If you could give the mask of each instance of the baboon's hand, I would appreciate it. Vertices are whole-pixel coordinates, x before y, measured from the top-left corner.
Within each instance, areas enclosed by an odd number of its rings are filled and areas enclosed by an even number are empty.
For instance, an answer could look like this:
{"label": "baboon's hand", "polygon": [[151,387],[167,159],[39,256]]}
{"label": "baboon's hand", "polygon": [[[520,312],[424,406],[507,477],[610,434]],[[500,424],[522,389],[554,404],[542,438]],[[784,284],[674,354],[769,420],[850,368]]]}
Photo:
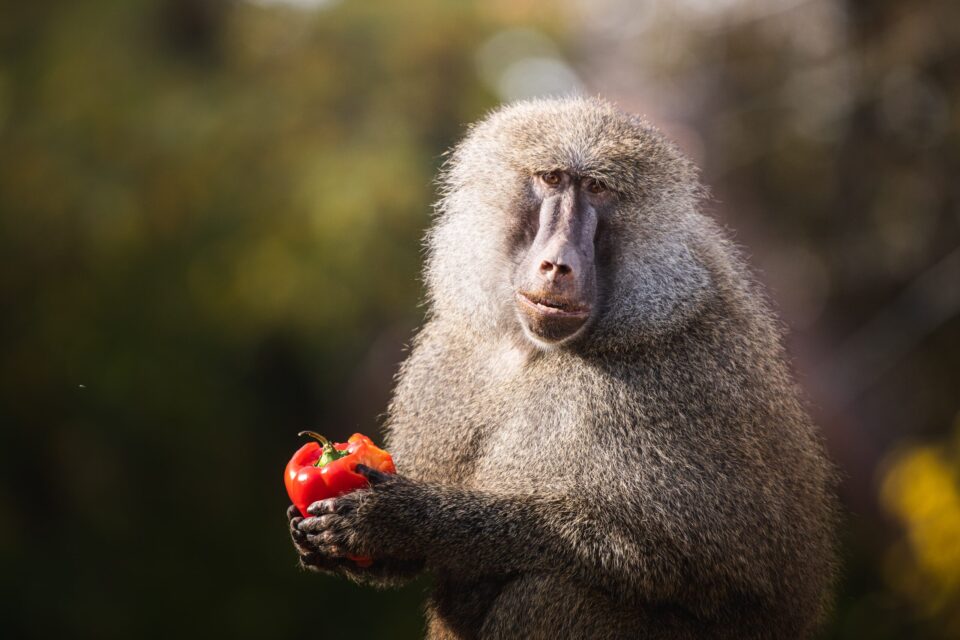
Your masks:
{"label": "baboon's hand", "polygon": [[289,530],[293,544],[298,554],[300,564],[303,568],[313,571],[322,571],[331,572],[343,565],[345,559],[326,554],[319,548],[309,541],[306,534],[300,531],[299,526],[304,519],[295,505],[291,505],[287,510],[287,516],[289,524]]}
{"label": "baboon's hand", "polygon": [[406,534],[410,529],[404,525],[418,516],[410,512],[421,511],[416,500],[418,484],[399,475],[382,473],[361,464],[355,469],[370,481],[370,488],[358,490],[342,496],[315,502],[307,510],[313,516],[299,521],[296,527],[310,547],[326,557],[341,558],[348,556],[385,557],[410,558],[418,556]]}

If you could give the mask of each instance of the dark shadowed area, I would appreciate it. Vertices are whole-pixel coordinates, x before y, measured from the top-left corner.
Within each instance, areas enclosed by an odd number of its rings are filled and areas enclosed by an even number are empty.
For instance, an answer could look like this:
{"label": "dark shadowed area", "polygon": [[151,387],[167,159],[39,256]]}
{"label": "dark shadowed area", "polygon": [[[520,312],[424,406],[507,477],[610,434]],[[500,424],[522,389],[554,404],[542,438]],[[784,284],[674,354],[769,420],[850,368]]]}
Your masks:
{"label": "dark shadowed area", "polygon": [[947,638],[960,636],[960,8],[954,0],[773,0],[592,1],[294,0],[92,0],[9,4],[0,13],[0,336],[0,627],[13,637],[236,637],[416,638],[421,635],[424,580],[400,591],[380,592],[299,571],[285,528],[282,470],[305,428],[342,440],[355,431],[377,435],[394,374],[421,316],[420,251],[444,151],[478,118],[501,102],[576,91],[601,95],[660,124],[701,166],[714,195],[707,208],[735,231],[789,329],[788,348],[843,481],[845,571],[826,638]]}

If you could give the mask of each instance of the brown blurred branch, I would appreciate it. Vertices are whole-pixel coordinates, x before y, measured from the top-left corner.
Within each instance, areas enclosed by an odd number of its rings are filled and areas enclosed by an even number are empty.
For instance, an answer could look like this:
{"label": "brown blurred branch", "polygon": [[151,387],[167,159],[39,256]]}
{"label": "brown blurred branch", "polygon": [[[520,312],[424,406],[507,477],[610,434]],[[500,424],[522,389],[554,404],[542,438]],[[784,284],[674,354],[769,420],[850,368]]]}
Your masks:
{"label": "brown blurred branch", "polygon": [[820,385],[835,402],[835,409],[845,408],[875,383],[900,360],[915,348],[921,341],[960,313],[960,246],[914,279],[902,293],[844,341],[831,358],[819,365],[811,381]]}

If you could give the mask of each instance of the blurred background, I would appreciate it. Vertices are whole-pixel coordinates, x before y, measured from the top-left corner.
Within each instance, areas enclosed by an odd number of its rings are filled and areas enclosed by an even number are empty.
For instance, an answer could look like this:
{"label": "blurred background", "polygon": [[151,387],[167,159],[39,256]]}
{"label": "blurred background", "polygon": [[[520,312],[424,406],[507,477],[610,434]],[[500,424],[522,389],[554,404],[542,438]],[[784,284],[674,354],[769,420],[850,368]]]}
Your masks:
{"label": "blurred background", "polygon": [[343,439],[357,429],[375,435],[405,343],[421,320],[420,239],[428,223],[442,154],[476,118],[500,103],[532,96],[579,92],[604,96],[659,123],[701,165],[714,196],[708,210],[734,229],[790,330],[788,348],[843,479],[845,571],[825,638],[958,638],[960,629],[960,4],[952,0],[648,0],[485,1],[225,0],[60,1],[4,4],[0,11],[0,336],[0,625],[8,637],[280,637],[314,633],[333,638],[417,638],[426,579],[396,592],[379,592],[298,571],[285,528],[282,469],[306,427]]}

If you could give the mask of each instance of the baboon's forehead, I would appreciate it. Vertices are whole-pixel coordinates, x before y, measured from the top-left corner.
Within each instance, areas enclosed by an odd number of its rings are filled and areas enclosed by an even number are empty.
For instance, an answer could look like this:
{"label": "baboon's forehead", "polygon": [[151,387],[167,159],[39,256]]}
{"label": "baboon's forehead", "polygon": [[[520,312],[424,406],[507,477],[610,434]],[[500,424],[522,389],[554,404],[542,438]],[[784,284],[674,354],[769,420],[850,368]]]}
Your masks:
{"label": "baboon's forehead", "polygon": [[648,188],[655,177],[676,178],[689,173],[688,163],[682,155],[657,129],[641,118],[623,113],[607,103],[598,100],[574,99],[529,102],[507,107],[494,113],[475,127],[468,138],[467,146],[473,148],[467,161],[495,161],[512,170],[524,173],[536,173],[559,169],[604,180],[613,189],[625,192]]}

